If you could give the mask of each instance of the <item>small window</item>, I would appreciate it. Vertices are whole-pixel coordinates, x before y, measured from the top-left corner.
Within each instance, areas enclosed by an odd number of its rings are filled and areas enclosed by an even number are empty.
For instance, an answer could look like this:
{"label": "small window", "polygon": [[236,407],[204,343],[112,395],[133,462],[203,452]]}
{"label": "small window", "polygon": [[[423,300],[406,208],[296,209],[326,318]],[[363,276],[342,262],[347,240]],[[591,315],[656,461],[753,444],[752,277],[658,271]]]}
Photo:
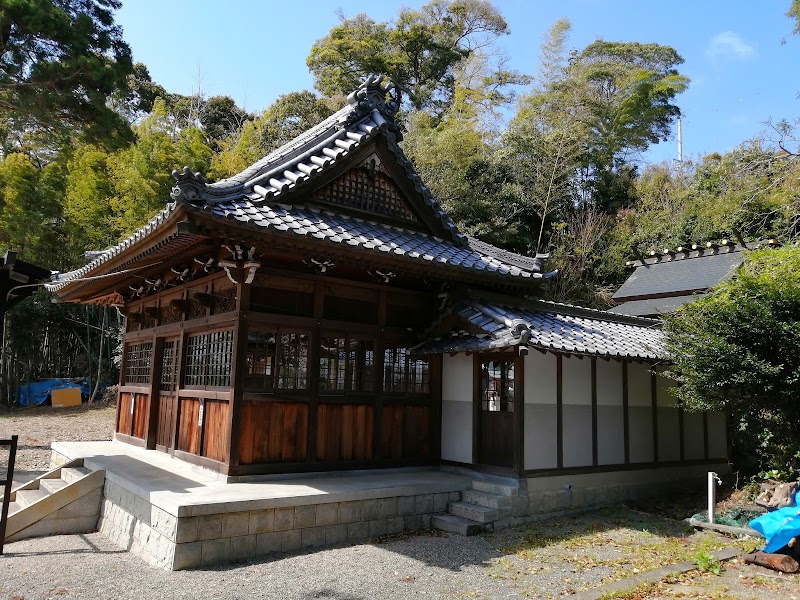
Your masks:
{"label": "small window", "polygon": [[178,367],[178,357],[180,344],[178,340],[170,340],[164,342],[162,349],[160,391],[174,391],[177,389]]}
{"label": "small window", "polygon": [[250,330],[248,334],[247,365],[247,374],[245,380],[245,391],[252,392],[273,393],[275,386],[275,374],[277,339],[277,333],[273,331],[266,331]]}
{"label": "small window", "polygon": [[281,333],[279,337],[278,360],[278,379],[277,386],[279,390],[306,390],[308,374],[308,356],[309,336],[305,334],[293,333]]}
{"label": "small window", "polygon": [[152,350],[153,346],[152,342],[144,342],[142,343],[129,345],[126,359],[125,372],[125,383],[131,385],[150,384],[150,375],[152,360]]}
{"label": "small window", "polygon": [[493,412],[498,411],[513,412],[514,398],[514,365],[512,360],[502,360],[498,361],[483,361],[481,367],[481,410]]}
{"label": "small window", "polygon": [[391,393],[425,394],[430,392],[430,374],[429,361],[426,357],[418,356],[412,357],[409,353],[409,349],[402,348],[386,348],[384,352],[384,391]]}
{"label": "small window", "polygon": [[212,387],[225,387],[230,386],[231,376],[231,366],[233,350],[233,334],[231,330],[191,336],[187,340],[185,380],[185,386]]}
{"label": "small window", "polygon": [[319,366],[319,383],[320,393],[373,392],[374,360],[374,342],[370,340],[362,340],[343,338],[322,338],[321,342]]}

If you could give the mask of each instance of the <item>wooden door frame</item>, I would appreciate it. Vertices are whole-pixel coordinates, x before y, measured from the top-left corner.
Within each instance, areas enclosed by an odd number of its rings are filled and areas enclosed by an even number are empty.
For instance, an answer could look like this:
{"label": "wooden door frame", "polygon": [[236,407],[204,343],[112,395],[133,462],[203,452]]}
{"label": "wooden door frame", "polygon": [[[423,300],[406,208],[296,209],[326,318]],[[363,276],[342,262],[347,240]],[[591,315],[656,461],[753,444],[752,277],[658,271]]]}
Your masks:
{"label": "wooden door frame", "polygon": [[[497,351],[473,354],[473,403],[472,426],[472,464],[483,471],[495,473],[501,475],[520,475],[524,470],[524,357],[519,351],[517,346],[510,351]],[[509,360],[513,362],[514,370],[514,390],[512,420],[513,426],[512,453],[512,467],[504,467],[482,464],[480,460],[481,410],[481,363],[489,360]]]}

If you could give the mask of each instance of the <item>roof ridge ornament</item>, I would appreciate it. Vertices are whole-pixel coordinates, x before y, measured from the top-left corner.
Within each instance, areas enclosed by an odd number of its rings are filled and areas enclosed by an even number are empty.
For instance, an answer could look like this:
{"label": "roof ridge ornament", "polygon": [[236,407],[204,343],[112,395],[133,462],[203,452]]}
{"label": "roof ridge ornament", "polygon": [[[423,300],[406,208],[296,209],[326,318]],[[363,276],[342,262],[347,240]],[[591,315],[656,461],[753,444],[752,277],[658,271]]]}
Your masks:
{"label": "roof ridge ornament", "polygon": [[174,200],[186,200],[190,201],[199,198],[205,188],[207,180],[201,173],[191,171],[190,167],[186,166],[180,171],[173,169],[172,174],[176,181],[176,185],[172,189],[170,195]]}
{"label": "roof ridge ornament", "polygon": [[[395,122],[395,118],[400,109],[402,100],[400,86],[390,77],[382,74],[370,73],[364,80],[359,87],[347,96],[347,102],[355,108],[347,117],[344,124],[350,125],[376,112],[385,119],[387,128],[395,135],[398,141],[402,141],[402,134]],[[376,118],[379,126],[383,124]]]}

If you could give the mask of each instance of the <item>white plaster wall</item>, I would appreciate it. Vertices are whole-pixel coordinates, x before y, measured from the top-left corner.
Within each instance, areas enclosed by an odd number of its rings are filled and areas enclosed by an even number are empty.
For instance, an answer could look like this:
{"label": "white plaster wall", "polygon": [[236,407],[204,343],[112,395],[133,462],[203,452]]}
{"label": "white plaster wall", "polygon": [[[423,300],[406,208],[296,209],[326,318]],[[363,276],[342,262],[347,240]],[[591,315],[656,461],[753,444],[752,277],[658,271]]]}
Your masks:
{"label": "white plaster wall", "polygon": [[598,359],[596,363],[597,375],[597,423],[598,465],[624,464],[625,453],[623,397],[622,363],[614,360],[608,361]]}
{"label": "white plaster wall", "polygon": [[472,464],[473,373],[473,357],[461,353],[454,356],[444,355],[442,371],[442,420],[441,455],[442,459]]}
{"label": "white plaster wall", "polygon": [[684,456],[685,460],[696,460],[705,458],[704,453],[704,426],[702,413],[693,413],[685,412],[683,416],[684,434]]}
{"label": "white plaster wall", "polygon": [[725,414],[721,412],[708,412],[708,420],[709,458],[713,459],[718,458],[727,458],[727,435]]}
{"label": "white plaster wall", "polygon": [[531,351],[524,359],[524,469],[536,469],[557,468],[557,360],[555,354]]}
{"label": "white plaster wall", "polygon": [[593,461],[592,450],[591,362],[588,358],[580,359],[576,357],[563,357],[562,362],[562,405],[563,427],[563,464],[564,468],[586,466],[591,466]]}
{"label": "white plaster wall", "polygon": [[677,399],[670,393],[668,388],[675,385],[673,381],[663,376],[664,368],[656,368],[658,375],[656,381],[657,392],[658,428],[658,462],[676,461],[680,460],[680,422],[677,405]]}
{"label": "white plaster wall", "polygon": [[628,364],[629,443],[630,447],[630,463],[652,462],[654,457],[654,446],[653,441],[651,375],[649,365],[632,362]]}

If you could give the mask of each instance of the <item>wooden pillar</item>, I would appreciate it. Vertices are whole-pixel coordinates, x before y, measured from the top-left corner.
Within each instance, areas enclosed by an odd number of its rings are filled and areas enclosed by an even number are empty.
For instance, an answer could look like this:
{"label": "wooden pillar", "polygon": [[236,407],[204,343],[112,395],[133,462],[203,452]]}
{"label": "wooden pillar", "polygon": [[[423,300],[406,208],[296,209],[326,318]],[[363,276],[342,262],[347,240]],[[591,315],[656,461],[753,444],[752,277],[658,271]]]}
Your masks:
{"label": "wooden pillar", "polygon": [[248,324],[247,313],[250,303],[250,284],[244,283],[244,269],[238,269],[237,297],[233,338],[233,352],[231,362],[231,379],[230,384],[232,392],[228,408],[228,436],[225,461],[227,465],[227,472],[235,471],[235,467],[239,465],[239,444],[241,429],[241,421],[244,387],[247,365]]}
{"label": "wooden pillar", "polygon": [[145,435],[146,449],[155,449],[158,427],[160,397],[160,385],[162,365],[162,358],[164,338],[155,336],[154,333],[151,361],[149,395],[148,414]]}
{"label": "wooden pillar", "polygon": [[517,355],[513,360],[514,368],[513,429],[513,464],[514,472],[521,476],[524,471],[524,393],[524,356],[521,356],[517,347]]}

